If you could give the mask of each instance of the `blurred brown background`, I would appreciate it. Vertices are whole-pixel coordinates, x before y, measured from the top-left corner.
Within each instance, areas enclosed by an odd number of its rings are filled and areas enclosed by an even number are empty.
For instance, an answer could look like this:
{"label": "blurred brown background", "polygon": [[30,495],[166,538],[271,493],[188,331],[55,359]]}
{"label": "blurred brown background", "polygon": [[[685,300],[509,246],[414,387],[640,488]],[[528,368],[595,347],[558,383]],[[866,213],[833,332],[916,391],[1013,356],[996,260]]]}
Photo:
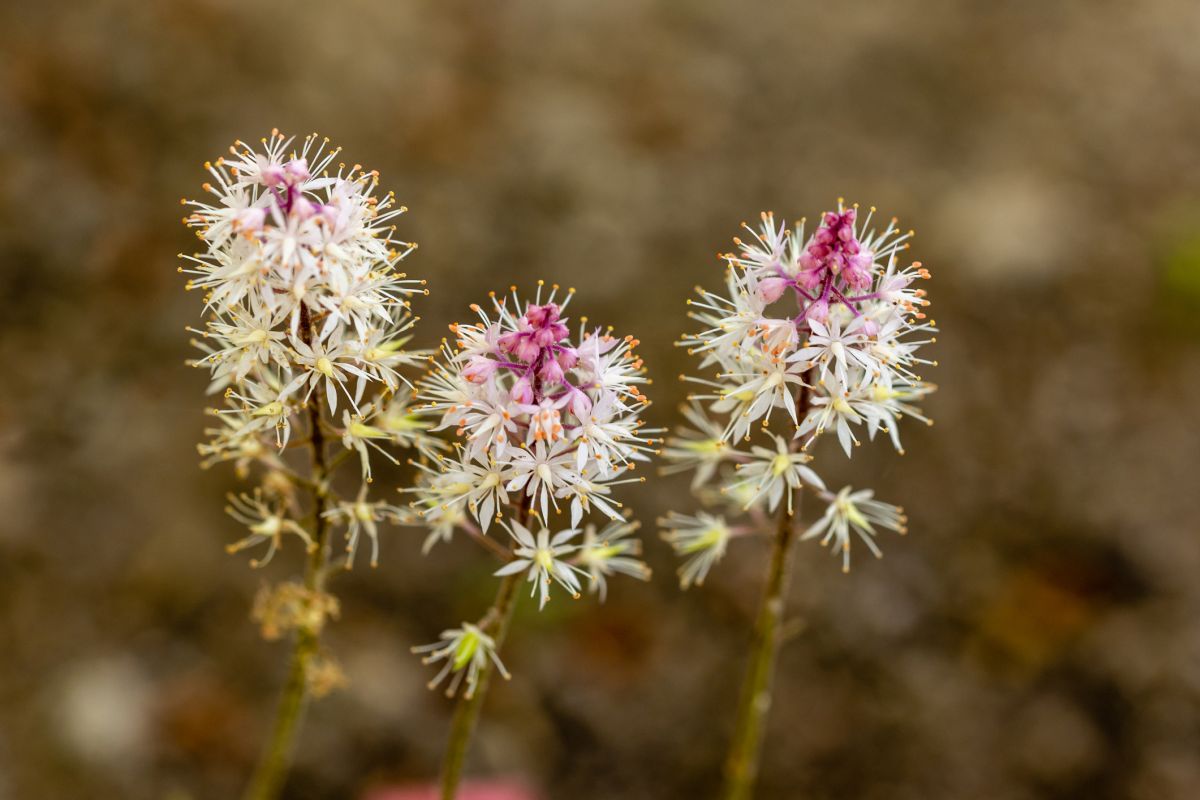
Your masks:
{"label": "blurred brown background", "polygon": [[[826,446],[817,463],[830,478],[868,486],[911,510],[911,536],[887,541],[884,561],[859,560],[848,578],[820,547],[802,545],[790,602],[800,629],[784,650],[761,785],[761,798],[1194,798],[1200,795],[1200,423],[1200,6],[1193,0],[1021,2],[740,3],[733,0],[510,0],[506,2],[8,2],[0,11],[0,798],[230,798],[248,772],[280,682],[284,645],[261,642],[246,615],[261,579],[286,577],[299,561],[294,550],[259,575],[221,549],[238,531],[220,511],[231,471],[196,468],[205,377],[182,366],[200,303],[182,290],[174,254],[192,248],[177,200],[198,194],[202,162],[272,129],[329,134],[413,209],[399,232],[421,243],[410,271],[430,280],[420,336],[431,343],[486,290],[543,277],[579,287],[575,310],[638,335],[656,380],[654,422],[669,423],[682,392],[673,377],[688,366],[670,343],[685,326],[683,299],[694,283],[719,283],[717,253],[758,210],[815,215],[844,194],[918,228],[913,255],[933,269],[934,314],[941,328],[932,429],[907,426],[908,456],[863,447],[851,465]],[[517,677],[493,692],[471,765],[476,774],[518,777],[547,798],[690,798],[710,795],[727,738],[766,547],[737,546],[702,590],[676,591],[671,553],[647,531],[653,583],[614,582],[608,605],[555,603],[540,617],[527,604],[505,658]],[[341,798],[434,775],[450,709],[407,648],[484,609],[493,590],[486,557],[464,541],[420,559],[418,530],[387,533],[382,567],[338,580],[344,615],[329,637],[353,685],[311,709],[289,798]],[[683,478],[628,498],[647,525],[668,507],[691,508]]]}

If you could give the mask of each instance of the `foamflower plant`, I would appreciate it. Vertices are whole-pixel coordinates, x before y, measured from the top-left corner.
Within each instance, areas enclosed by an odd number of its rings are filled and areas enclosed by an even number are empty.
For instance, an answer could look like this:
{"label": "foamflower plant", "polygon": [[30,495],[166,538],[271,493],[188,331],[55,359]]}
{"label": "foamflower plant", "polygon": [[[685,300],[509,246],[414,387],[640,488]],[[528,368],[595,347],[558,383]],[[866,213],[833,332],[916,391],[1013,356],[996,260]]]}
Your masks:
{"label": "foamflower plant", "polygon": [[[321,631],[339,608],[326,586],[331,574],[354,565],[361,545],[369,540],[371,565],[378,563],[380,523],[403,521],[409,510],[369,495],[372,458],[398,459],[390,449],[439,446],[396,394],[409,385],[402,372],[424,363],[428,355],[407,349],[413,322],[408,297],[425,289],[397,268],[416,245],[394,239],[394,221],[403,211],[391,193],[377,195],[378,173],[336,162],[339,152],[314,134],[298,142],[275,132],[255,147],[237,141],[228,156],[204,165],[212,179],[203,185],[209,199],[183,202],[193,210],[184,220],[200,238],[201,250],[185,259],[181,271],[191,276],[186,288],[203,293],[204,326],[194,330],[202,355],[192,363],[210,372],[209,393],[223,399],[199,449],[205,466],[228,461],[253,488],[229,497],[228,512],[247,532],[227,550],[252,552],[251,567],[259,568],[286,556],[298,575],[262,590],[254,609],[266,639],[291,636],[291,656],[277,715],[245,797],[256,800],[280,795],[307,700],[345,682],[336,662],[321,644]],[[338,489],[347,484],[359,487],[343,498]]]}
{"label": "foamflower plant", "polygon": [[[877,557],[883,555],[878,540],[882,531],[906,532],[906,518],[899,507],[874,499],[871,489],[829,489],[812,466],[814,445],[827,433],[848,458],[862,442],[883,439],[901,453],[900,424],[905,417],[930,424],[917,405],[935,387],[921,379],[921,369],[932,363],[919,355],[921,347],[934,341],[925,290],[919,287],[930,274],[917,261],[905,266],[899,258],[909,248],[912,232],[899,229],[894,218],[883,228],[872,227],[874,210],[860,221],[858,208],[838,201],[837,211],[824,213],[812,234],[806,234],[804,220],[791,229],[767,212],[745,240],[735,237],[737,251],[723,256],[727,269],[722,293],[697,289],[700,298],[687,301],[698,329],[679,342],[697,362],[697,374],[682,378],[701,387],[682,409],[685,422],[665,444],[666,472],[694,470],[693,492],[712,511],[672,512],[660,521],[664,537],[684,560],[679,574],[683,588],[700,584],[738,538],[768,534],[773,543],[726,768],[723,798],[742,800],[752,795],[770,699],[793,542],[797,537],[827,545],[848,572],[856,542]],[[806,530],[799,522],[805,493],[822,507]]]}
{"label": "foamflower plant", "polygon": [[495,601],[480,619],[443,631],[438,642],[413,649],[428,663],[441,665],[429,687],[445,684],[447,696],[459,695],[442,771],[442,798],[454,798],[460,782],[464,760],[493,669],[508,677],[499,655],[519,598],[524,591],[537,599],[538,608],[591,591],[603,599],[609,578],[618,574],[645,580],[651,572],[641,560],[637,526],[614,492],[619,486],[644,479],[634,474],[660,443],[640,418],[649,401],[638,386],[647,382],[633,336],[618,337],[581,319],[574,337],[564,315],[574,294],[540,283],[532,300],[522,300],[513,288],[508,296],[491,295],[487,307],[471,305],[477,321],[451,325],[454,343],[446,341],[427,375],[418,384],[419,411],[452,437],[447,453],[427,452],[420,461],[411,507],[428,531],[425,550],[460,535],[481,545],[497,563],[498,586]]}

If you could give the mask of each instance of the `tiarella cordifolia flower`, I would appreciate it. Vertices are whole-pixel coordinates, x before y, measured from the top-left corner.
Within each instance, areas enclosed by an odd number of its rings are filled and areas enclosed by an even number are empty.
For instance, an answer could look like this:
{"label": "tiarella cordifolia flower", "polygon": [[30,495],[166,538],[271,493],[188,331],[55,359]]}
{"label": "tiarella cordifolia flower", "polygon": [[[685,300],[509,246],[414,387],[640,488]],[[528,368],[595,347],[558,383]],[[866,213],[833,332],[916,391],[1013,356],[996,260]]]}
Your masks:
{"label": "tiarella cordifolia flower", "polygon": [[249,529],[249,535],[226,547],[230,554],[266,542],[268,548],[264,558],[252,560],[251,564],[256,567],[265,565],[273,558],[285,533],[291,533],[303,540],[307,548],[311,550],[316,546],[308,532],[296,522],[288,518],[285,510],[278,504],[265,500],[263,490],[257,489],[251,494],[228,495],[229,505],[225,508],[228,514]]}
{"label": "tiarella cordifolia flower", "polygon": [[[502,562],[494,574],[501,579],[494,604],[475,626],[494,640],[493,654],[501,648],[523,580],[529,583],[542,608],[558,588],[577,598],[586,579],[603,600],[609,577],[618,573],[644,580],[650,572],[640,560],[640,545],[617,492],[622,484],[641,480],[634,472],[659,446],[658,432],[645,429],[640,415],[649,402],[639,387],[645,381],[642,360],[635,355],[636,338],[614,336],[611,330],[589,326],[585,317],[574,327],[565,315],[574,294],[540,284],[532,302],[520,300],[514,288],[508,297],[492,294],[487,307],[471,305],[477,321],[453,324],[454,343],[446,342],[416,389],[421,411],[433,420],[433,430],[453,432],[453,447],[443,452],[424,447],[415,486],[403,490],[412,494],[411,508],[430,530],[424,549],[459,532],[487,549]],[[453,796],[475,712],[465,708],[456,713],[443,778],[443,795]],[[489,536],[501,519],[511,542]],[[483,687],[488,661],[482,658],[475,679]],[[610,523],[598,533],[593,515]],[[480,703],[480,696],[458,702]]]}
{"label": "tiarella cordifolia flower", "polygon": [[323,513],[326,518],[346,525],[346,539],[347,567],[352,565],[357,549],[360,536],[364,533],[371,541],[371,567],[377,566],[379,553],[378,532],[378,522],[383,521],[398,523],[409,519],[410,514],[407,510],[382,501],[368,502],[367,497],[367,485],[365,482],[354,501],[342,501]]}
{"label": "tiarella cordifolia flower", "polygon": [[845,487],[835,495],[823,493],[822,498],[830,501],[824,515],[803,534],[802,539],[820,538],[820,543],[824,546],[832,542],[834,555],[841,554],[843,558],[843,570],[849,572],[851,541],[851,531],[857,534],[876,558],[883,556],[875,541],[875,525],[903,534],[907,532],[906,519],[900,507],[874,500],[872,490],[852,491],[851,487]]}
{"label": "tiarella cordifolia flower", "polygon": [[414,505],[424,516],[449,505],[464,509],[483,533],[508,504],[526,503],[548,521],[553,513],[569,513],[572,528],[594,510],[614,520],[622,519],[621,503],[612,497],[612,487],[637,479],[631,473],[639,462],[645,462],[658,443],[639,417],[648,401],[637,384],[644,382],[642,361],[632,352],[638,341],[630,337],[618,338],[601,329],[589,329],[582,319],[578,337],[573,340],[563,313],[574,295],[569,291],[559,304],[557,287],[543,299],[541,287],[533,303],[522,303],[515,293],[505,299],[492,295],[490,312],[475,304],[479,322],[453,324],[457,348],[446,344],[432,371],[418,384],[418,397],[426,402],[423,411],[437,419],[435,430],[453,429],[459,439],[452,455],[435,454],[425,469],[431,474],[416,487]]}
{"label": "tiarella cordifolia flower", "polygon": [[[403,404],[389,398],[407,382],[399,369],[423,363],[428,354],[403,349],[414,321],[407,297],[424,289],[396,267],[416,246],[393,239],[394,219],[404,211],[390,194],[377,196],[378,173],[335,162],[338,152],[313,135],[297,143],[274,132],[258,150],[238,141],[228,157],[205,165],[213,180],[203,185],[211,201],[183,201],[194,210],[184,221],[195,230],[205,249],[185,259],[190,288],[203,290],[208,318],[196,344],[205,354],[192,363],[211,372],[210,391],[223,391],[227,407],[216,412],[222,424],[207,431],[210,440],[201,446],[205,465],[232,459],[245,474],[254,463],[278,470],[294,428],[316,402],[326,407],[319,439],[336,438],[358,455],[364,480],[370,482],[372,453],[395,463],[388,446],[434,447],[427,421],[414,418]],[[373,527],[354,515],[329,513],[327,519],[348,524],[350,540]]]}
{"label": "tiarella cordifolia flower", "polygon": [[543,528],[535,535],[519,523],[513,521],[508,529],[516,543],[513,560],[494,572],[498,576],[527,573],[527,580],[533,585],[533,593],[540,593],[539,609],[544,607],[550,596],[551,582],[557,583],[577,599],[581,591],[580,576],[588,577],[588,573],[578,568],[562,557],[576,552],[579,546],[570,543],[580,532],[576,529],[568,529],[552,535],[548,529]]}
{"label": "tiarella cordifolia flower", "polygon": [[[231,497],[229,513],[249,529],[249,535],[229,547],[231,552],[264,543],[267,552],[251,566],[264,566],[275,555],[286,532],[302,540],[307,548],[302,586],[306,597],[329,599],[312,603],[285,628],[296,632],[292,663],[304,668],[303,680],[289,680],[263,761],[247,796],[272,797],[280,784],[299,716],[287,710],[300,706],[306,693],[320,694],[344,681],[336,662],[318,645],[323,622],[336,608],[336,600],[324,590],[332,566],[350,567],[362,535],[371,539],[371,565],[378,563],[380,521],[399,522],[411,512],[366,497],[374,455],[397,461],[387,450],[400,445],[435,454],[440,446],[428,435],[429,421],[417,418],[395,394],[409,385],[401,370],[424,364],[429,354],[405,350],[413,323],[408,297],[425,291],[397,267],[416,246],[393,238],[396,218],[403,213],[391,194],[377,195],[378,173],[337,162],[338,152],[313,135],[298,143],[275,132],[257,149],[237,141],[230,156],[205,165],[212,179],[203,186],[210,199],[184,202],[192,211],[183,221],[196,232],[202,248],[179,269],[191,276],[187,287],[203,292],[205,323],[195,343],[202,355],[191,363],[209,370],[209,393],[223,393],[225,407],[212,412],[220,422],[206,430],[207,441],[199,446],[204,466],[231,460],[242,478],[261,472],[259,489]],[[339,500],[338,466],[355,454],[361,468],[360,488],[353,500]],[[331,561],[331,530],[344,525],[347,557]],[[278,612],[263,631],[282,633]],[[267,605],[277,610],[294,604],[282,602]],[[307,458],[294,454],[305,445]]]}
{"label": "tiarella cordifolia flower", "polygon": [[419,521],[430,530],[422,545],[422,554],[427,555],[436,543],[448,543],[452,538],[454,531],[472,524],[461,506],[445,504],[436,506],[422,513]]}
{"label": "tiarella cordifolia flower", "polygon": [[443,631],[438,642],[411,648],[414,653],[427,654],[422,660],[425,665],[444,661],[443,667],[427,686],[431,689],[436,688],[450,673],[454,675],[446,689],[446,696],[454,696],[465,675],[467,685],[463,696],[469,699],[474,695],[483,668],[490,662],[507,679],[511,678],[496,652],[495,641],[477,626],[464,622],[460,628],[454,628]]}
{"label": "tiarella cordifolia flower", "polygon": [[641,540],[628,538],[640,528],[640,523],[621,520],[610,521],[601,531],[597,532],[595,525],[589,524],[584,528],[584,537],[575,559],[576,563],[586,571],[590,579],[590,591],[597,593],[602,603],[606,598],[607,586],[606,578],[618,572],[640,580],[649,580],[651,573],[650,568],[640,560],[642,549]]}
{"label": "tiarella cordifolia flower", "polygon": [[830,493],[811,466],[810,448],[823,433],[834,434],[848,458],[856,446],[883,433],[902,454],[898,425],[905,416],[927,422],[916,403],[933,389],[919,374],[931,362],[917,354],[935,330],[924,314],[929,302],[916,284],[930,275],[918,262],[906,267],[898,261],[913,233],[899,230],[894,219],[881,230],[871,227],[874,210],[862,220],[840,200],[836,211],[824,213],[810,236],[802,221],[790,229],[767,213],[747,240],[735,239],[738,251],[726,255],[725,292],[715,294],[698,287],[699,299],[688,301],[699,329],[679,342],[699,361],[700,375],[683,378],[701,387],[684,411],[689,425],[669,440],[666,454],[678,470],[697,469],[692,490],[703,503],[718,498],[748,515],[747,523],[731,529],[722,518],[700,512],[691,517],[674,513],[659,521],[665,537],[685,560],[680,572],[683,587],[702,581],[734,535],[774,532],[764,596],[755,624],[750,668],[742,688],[734,737],[726,764],[725,797],[751,797],[785,599],[788,559],[804,489],[829,503],[825,516],[800,537],[833,544],[848,571],[852,530],[878,556],[874,525],[902,530],[904,519],[895,507],[873,500],[871,491]]}
{"label": "tiarella cordifolia flower", "polygon": [[680,411],[692,427],[680,426],[674,436],[667,438],[663,454],[670,464],[661,470],[665,475],[695,469],[691,488],[698,489],[710,481],[721,464],[731,459],[732,451],[729,443],[724,440],[724,428],[712,421],[701,404],[694,400],[680,407]]}
{"label": "tiarella cordifolia flower", "polygon": [[740,480],[723,489],[736,492],[742,486],[752,486],[755,492],[745,501],[744,508],[748,508],[761,499],[765,498],[768,511],[775,511],[786,492],[788,514],[793,513],[793,498],[796,490],[805,485],[823,490],[824,484],[816,473],[805,465],[813,458],[805,453],[792,451],[782,437],[774,436],[775,449],[753,446],[748,461],[737,465],[741,472]]}
{"label": "tiarella cordifolia flower", "polygon": [[[735,239],[737,252],[726,255],[725,294],[700,290],[689,314],[701,328],[681,341],[711,375],[684,378],[704,388],[693,395],[685,414],[690,424],[669,440],[665,453],[676,469],[697,469],[693,487],[703,496],[705,484],[719,477],[723,492],[745,497],[747,509],[763,502],[773,512],[785,497],[787,514],[793,513],[795,491],[804,485],[819,494],[825,491],[822,481],[806,463],[811,460],[806,451],[822,433],[834,434],[848,457],[856,445],[883,432],[900,453],[899,423],[905,416],[929,423],[916,404],[934,388],[920,377],[921,367],[932,363],[919,355],[920,346],[933,341],[934,324],[926,319],[926,293],[914,285],[930,275],[918,262],[904,268],[897,259],[908,247],[912,233],[899,230],[893,218],[881,231],[870,226],[874,210],[860,221],[857,206],[846,208],[839,200],[838,211],[825,213],[810,236],[802,221],[790,229],[767,213],[747,240]],[[736,446],[770,425],[780,413],[792,427],[787,436],[769,432],[770,446],[753,446],[745,453]],[[724,462],[737,465],[733,474],[720,469]]]}
{"label": "tiarella cordifolia flower", "polygon": [[687,558],[678,571],[682,588],[686,589],[693,585],[702,585],[711,567],[723,558],[728,542],[733,534],[723,518],[700,512],[693,516],[671,512],[668,516],[659,520],[658,524],[663,530],[663,539],[673,547],[676,553]]}

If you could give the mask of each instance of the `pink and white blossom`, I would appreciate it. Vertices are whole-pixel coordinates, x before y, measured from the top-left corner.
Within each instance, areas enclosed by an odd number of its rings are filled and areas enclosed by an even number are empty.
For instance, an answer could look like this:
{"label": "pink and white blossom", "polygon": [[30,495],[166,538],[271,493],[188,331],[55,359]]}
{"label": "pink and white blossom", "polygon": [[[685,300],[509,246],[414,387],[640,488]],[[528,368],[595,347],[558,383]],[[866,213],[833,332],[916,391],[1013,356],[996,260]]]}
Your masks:
{"label": "pink and white blossom", "polygon": [[[904,267],[900,261],[914,234],[900,229],[894,218],[881,228],[872,226],[873,210],[861,219],[858,208],[839,201],[836,211],[823,212],[814,231],[806,233],[804,220],[790,228],[765,212],[757,229],[744,226],[749,236],[735,239],[736,251],[725,255],[724,293],[696,289],[700,297],[689,300],[689,315],[699,327],[679,343],[699,359],[699,374],[683,378],[698,386],[686,408],[690,426],[668,441],[666,455],[676,469],[697,469],[693,488],[702,494],[708,481],[719,480],[722,493],[744,499],[744,508],[754,514],[760,505],[773,512],[787,495],[785,513],[792,514],[797,490],[804,487],[825,498],[825,485],[809,465],[810,451],[823,434],[833,435],[849,458],[855,446],[882,433],[903,454],[898,428],[905,416],[930,423],[917,404],[935,388],[923,380],[921,370],[936,363],[919,355],[920,348],[935,341],[935,324],[925,316],[929,302],[918,284],[931,276],[918,261]],[[753,440],[762,431],[772,446],[738,450],[739,443]],[[781,417],[790,428],[781,435],[770,428]]]}

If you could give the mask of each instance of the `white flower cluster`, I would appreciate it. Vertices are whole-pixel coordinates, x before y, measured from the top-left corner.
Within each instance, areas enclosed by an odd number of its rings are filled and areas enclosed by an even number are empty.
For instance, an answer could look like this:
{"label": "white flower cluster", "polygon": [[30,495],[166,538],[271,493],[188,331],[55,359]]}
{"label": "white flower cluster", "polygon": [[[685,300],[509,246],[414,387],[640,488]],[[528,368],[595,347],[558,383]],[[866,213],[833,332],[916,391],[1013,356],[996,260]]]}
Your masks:
{"label": "white flower cluster", "polygon": [[[629,537],[637,525],[627,522],[622,503],[613,497],[613,486],[643,480],[630,474],[639,462],[646,462],[658,441],[645,427],[640,414],[649,402],[637,384],[645,381],[643,364],[633,351],[639,341],[588,327],[584,317],[574,339],[563,315],[574,293],[553,287],[546,296],[542,282],[532,303],[520,300],[514,289],[509,297],[491,296],[490,309],[472,305],[479,321],[452,325],[455,344],[444,343],[440,357],[418,385],[419,410],[435,418],[434,430],[453,430],[457,436],[450,454],[427,452],[412,506],[430,531],[425,549],[461,530],[484,542],[493,521],[504,520],[513,543],[497,576],[525,574],[544,607],[554,584],[577,597],[585,580],[603,598],[607,576],[618,572],[645,580],[650,570],[639,560],[640,542]],[[579,526],[594,511],[610,521],[598,534],[593,525]],[[551,525],[551,512],[568,516],[570,525]]]}
{"label": "white flower cluster", "polygon": [[[192,275],[187,288],[204,291],[206,320],[197,345],[205,354],[192,363],[211,370],[210,394],[223,391],[227,407],[214,411],[220,422],[200,449],[206,465],[232,459],[244,474],[253,463],[268,470],[261,490],[233,501],[232,511],[253,533],[237,547],[269,541],[268,559],[274,552],[280,531],[304,532],[288,515],[295,510],[277,478],[282,475],[301,481],[283,456],[294,427],[303,426],[314,449],[340,439],[348,455],[359,457],[365,482],[371,480],[369,449],[396,460],[379,445],[427,446],[426,426],[392,396],[406,381],[399,370],[422,363],[426,355],[405,350],[414,321],[407,298],[425,282],[408,279],[396,266],[417,246],[393,239],[395,217],[404,212],[391,193],[377,197],[378,173],[335,162],[339,152],[314,134],[297,143],[275,131],[257,150],[239,141],[230,150],[230,156],[205,165],[212,179],[203,187],[213,200],[183,202],[194,210],[185,220],[205,246],[179,269]],[[394,520],[405,512],[384,503],[368,503],[362,493],[354,503],[335,503],[322,514],[325,520],[347,523],[349,562],[362,532],[375,541],[377,520]],[[328,495],[328,485],[315,487]]]}
{"label": "white flower cluster", "polygon": [[[920,347],[933,341],[933,321],[926,321],[927,293],[915,285],[930,275],[918,262],[902,268],[897,260],[913,233],[899,231],[893,218],[881,231],[871,227],[873,212],[860,222],[857,207],[846,208],[840,199],[837,212],[824,213],[815,232],[806,236],[803,220],[790,230],[767,213],[749,240],[734,239],[739,251],[724,256],[728,266],[723,295],[697,289],[701,299],[689,301],[691,317],[702,327],[680,342],[712,376],[684,378],[705,387],[683,410],[689,424],[667,441],[668,470],[696,469],[693,487],[703,498],[706,485],[717,478],[723,498],[759,518],[783,505],[791,517],[796,490],[806,486],[829,504],[829,511],[802,538],[824,537],[848,570],[852,530],[878,555],[873,524],[903,532],[904,519],[897,508],[870,499],[870,493],[830,492],[810,466],[809,446],[824,433],[834,434],[848,457],[863,435],[870,441],[883,432],[902,454],[898,421],[907,415],[928,423],[915,404],[934,389],[917,372],[931,362],[917,355]],[[722,518],[671,517],[666,520],[667,537],[689,561],[680,572],[685,584],[699,581],[724,551],[729,534]],[[772,433],[768,426],[782,413],[791,424],[787,435]],[[770,444],[737,449],[761,428]]]}

